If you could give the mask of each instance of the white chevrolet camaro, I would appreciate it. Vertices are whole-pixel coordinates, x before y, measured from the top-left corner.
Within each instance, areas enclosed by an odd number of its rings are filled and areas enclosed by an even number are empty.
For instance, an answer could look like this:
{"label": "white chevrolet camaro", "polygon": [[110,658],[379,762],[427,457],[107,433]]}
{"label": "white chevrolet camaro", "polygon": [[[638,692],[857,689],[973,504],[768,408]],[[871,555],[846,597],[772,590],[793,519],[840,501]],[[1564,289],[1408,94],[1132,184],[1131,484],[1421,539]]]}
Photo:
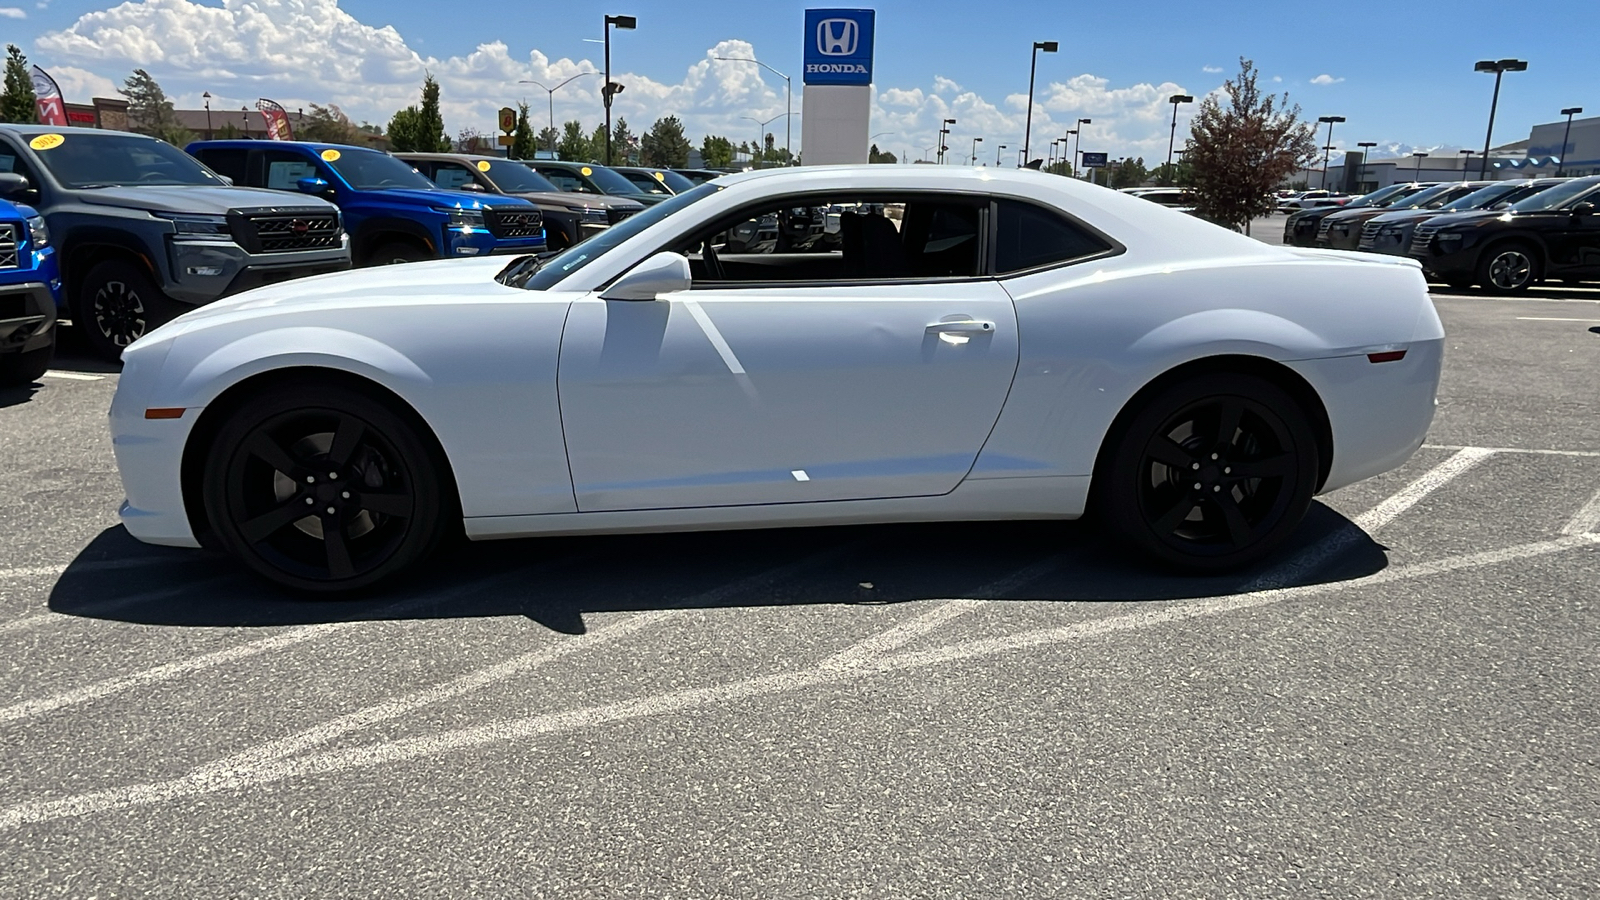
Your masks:
{"label": "white chevrolet camaro", "polygon": [[[303,591],[341,591],[367,586],[417,564],[452,529],[472,538],[941,520],[1072,519],[1091,511],[1160,562],[1203,571],[1239,567],[1270,553],[1298,526],[1313,496],[1399,466],[1420,446],[1433,416],[1444,334],[1415,261],[1271,246],[1128,195],[1035,171],[883,165],[786,169],[718,179],[670,199],[553,258],[457,260],[334,274],[259,289],[184,315],[129,347],[110,419],[126,495],[120,517],[133,536],[158,545],[223,547],[266,578]],[[824,228],[827,209],[840,209],[838,228]]]}

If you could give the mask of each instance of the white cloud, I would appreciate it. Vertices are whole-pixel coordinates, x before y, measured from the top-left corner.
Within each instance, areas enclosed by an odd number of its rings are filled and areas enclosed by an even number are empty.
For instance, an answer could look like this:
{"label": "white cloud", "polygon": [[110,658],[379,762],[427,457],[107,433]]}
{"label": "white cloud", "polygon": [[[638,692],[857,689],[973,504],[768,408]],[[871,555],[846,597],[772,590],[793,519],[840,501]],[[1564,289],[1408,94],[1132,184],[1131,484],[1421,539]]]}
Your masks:
{"label": "white cloud", "polygon": [[56,80],[64,95],[74,102],[86,102],[93,97],[119,98],[118,85],[110,79],[84,69],[72,66],[51,66],[47,71]]}
{"label": "white cloud", "polygon": [[20,8],[14,7],[0,7],[0,18],[21,19],[26,19],[27,15],[26,11]]}
{"label": "white cloud", "polygon": [[1202,66],[1202,72],[1209,74],[1218,74],[1224,71],[1223,67],[1215,66],[1208,66]]}
{"label": "white cloud", "polygon": [[1310,83],[1316,85],[1330,85],[1340,83],[1346,80],[1342,77],[1336,78],[1328,74],[1320,74],[1310,80]]}
{"label": "white cloud", "polygon": [[1280,76],[1276,76],[1272,76],[1272,82],[1277,83],[1281,83],[1284,79]]}
{"label": "white cloud", "polygon": [[943,76],[935,76],[933,89],[935,93],[941,93],[960,92],[962,89],[961,85],[950,79]]}

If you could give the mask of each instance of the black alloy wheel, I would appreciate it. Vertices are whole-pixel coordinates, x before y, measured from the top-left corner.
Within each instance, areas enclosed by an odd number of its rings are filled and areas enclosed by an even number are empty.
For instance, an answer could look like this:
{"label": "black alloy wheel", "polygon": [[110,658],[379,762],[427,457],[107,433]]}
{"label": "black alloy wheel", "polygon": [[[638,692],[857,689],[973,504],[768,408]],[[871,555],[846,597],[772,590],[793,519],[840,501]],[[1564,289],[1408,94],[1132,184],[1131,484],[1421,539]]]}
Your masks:
{"label": "black alloy wheel", "polygon": [[136,340],[180,314],[183,308],[164,295],[145,272],[135,264],[121,260],[108,260],[93,267],[76,291],[72,304],[73,323],[81,329],[94,352],[101,357],[114,361],[120,359],[122,351]]}
{"label": "black alloy wheel", "polygon": [[1304,413],[1293,399],[1266,380],[1249,375],[1217,374],[1194,377],[1163,391],[1141,410],[1117,439],[1097,491],[1104,514],[1127,540],[1166,563],[1194,570],[1219,571],[1241,567],[1275,550],[1295,529],[1309,507],[1319,468],[1316,440]]}
{"label": "black alloy wheel", "polygon": [[1502,294],[1518,293],[1524,291],[1540,278],[1540,269],[1537,254],[1533,248],[1525,244],[1513,243],[1490,247],[1483,255],[1478,278],[1480,284],[1489,291]]}
{"label": "black alloy wheel", "polygon": [[447,471],[440,452],[402,414],[351,387],[306,382],[284,385],[251,398],[234,411],[215,437],[206,465],[204,498],[208,519],[225,547],[259,574],[283,586],[310,592],[340,592],[363,588],[401,572],[429,555],[444,533],[447,499],[438,474]]}

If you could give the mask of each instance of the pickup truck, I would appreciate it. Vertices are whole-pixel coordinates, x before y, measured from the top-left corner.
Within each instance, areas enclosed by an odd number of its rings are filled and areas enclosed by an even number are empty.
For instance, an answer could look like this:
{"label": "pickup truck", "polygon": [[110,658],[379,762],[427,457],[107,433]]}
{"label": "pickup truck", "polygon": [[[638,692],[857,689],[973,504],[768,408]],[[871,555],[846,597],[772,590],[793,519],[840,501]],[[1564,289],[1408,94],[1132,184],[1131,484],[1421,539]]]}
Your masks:
{"label": "pickup truck", "polygon": [[517,197],[441,189],[410,164],[382,151],[346,145],[285,141],[222,140],[193,142],[185,149],[208,167],[240,184],[317,197],[337,204],[351,237],[354,263],[360,266],[491,255],[540,253],[547,249],[542,212],[533,204]]}
{"label": "pickup truck", "polygon": [[[48,368],[54,349],[57,302],[61,286],[54,248],[50,245],[48,229],[43,217],[30,207],[0,201],[0,388],[29,384],[41,377]],[[0,173],[0,191],[16,187],[22,176]]]}
{"label": "pickup truck", "polygon": [[65,310],[95,353],[115,361],[128,344],[189,309],[253,287],[298,277],[350,268],[350,251],[336,207],[317,197],[299,197],[287,202],[280,193],[237,187],[171,145],[147,136],[89,128],[0,124],[0,173],[12,175],[0,198],[35,206],[46,222],[62,273]]}

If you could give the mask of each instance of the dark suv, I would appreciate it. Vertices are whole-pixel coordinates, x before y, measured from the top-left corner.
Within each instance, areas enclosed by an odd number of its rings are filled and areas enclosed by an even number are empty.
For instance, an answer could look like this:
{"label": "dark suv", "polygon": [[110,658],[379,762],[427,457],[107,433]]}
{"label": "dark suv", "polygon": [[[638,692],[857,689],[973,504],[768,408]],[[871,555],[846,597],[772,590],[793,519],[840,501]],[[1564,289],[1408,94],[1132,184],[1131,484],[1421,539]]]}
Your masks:
{"label": "dark suv", "polygon": [[1357,250],[1365,222],[1387,212],[1406,210],[1428,210],[1437,211],[1447,204],[1463,197],[1488,184],[1487,182],[1454,182],[1433,186],[1379,208],[1366,207],[1354,209],[1344,209],[1328,214],[1319,224],[1315,246],[1344,250]]}
{"label": "dark suv", "polygon": [[656,194],[648,193],[617,172],[607,167],[595,164],[540,159],[522,161],[563,190],[576,193],[604,195],[625,198],[650,206],[667,199],[672,194]]}
{"label": "dark suv", "polygon": [[1328,206],[1291,212],[1286,220],[1283,240],[1284,244],[1303,247],[1313,247],[1321,223],[1326,216],[1345,210],[1373,207],[1382,208],[1433,185],[1417,183],[1402,183],[1385,187],[1356,199],[1342,206]]}
{"label": "dark suv", "polygon": [[1559,177],[1492,182],[1437,209],[1428,208],[1406,209],[1382,213],[1366,222],[1362,227],[1358,250],[1408,257],[1414,228],[1430,219],[1451,213],[1504,208],[1565,181]]}
{"label": "dark suv", "polygon": [[1508,209],[1451,214],[1429,220],[1415,230],[1410,255],[1421,262],[1426,273],[1458,289],[1476,284],[1494,293],[1517,293],[1544,279],[1555,277],[1572,283],[1600,277],[1600,218],[1594,214],[1600,199],[1600,175],[1569,180],[1515,204]]}

